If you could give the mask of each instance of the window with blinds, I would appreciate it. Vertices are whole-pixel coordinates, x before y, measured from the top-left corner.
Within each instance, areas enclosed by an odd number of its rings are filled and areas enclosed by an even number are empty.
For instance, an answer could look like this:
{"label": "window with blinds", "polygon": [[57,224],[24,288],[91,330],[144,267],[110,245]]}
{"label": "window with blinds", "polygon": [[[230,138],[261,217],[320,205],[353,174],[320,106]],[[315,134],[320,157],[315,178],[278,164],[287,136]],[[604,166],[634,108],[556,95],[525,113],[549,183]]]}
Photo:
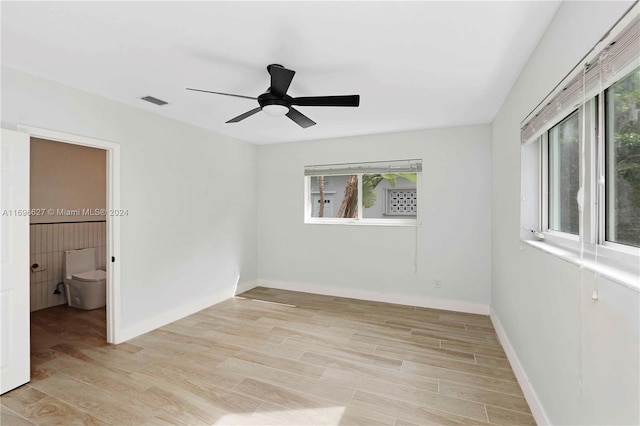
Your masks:
{"label": "window with blinds", "polygon": [[422,161],[415,159],[375,162],[305,166],[305,223],[408,225],[415,225],[418,217],[419,187],[419,180],[422,170]]}
{"label": "window with blinds", "polygon": [[637,2],[568,75],[523,121],[521,127],[523,212],[523,239],[529,239],[536,235],[544,235],[546,242],[578,250],[582,253],[596,253],[619,264],[638,265],[640,257],[640,6]]}

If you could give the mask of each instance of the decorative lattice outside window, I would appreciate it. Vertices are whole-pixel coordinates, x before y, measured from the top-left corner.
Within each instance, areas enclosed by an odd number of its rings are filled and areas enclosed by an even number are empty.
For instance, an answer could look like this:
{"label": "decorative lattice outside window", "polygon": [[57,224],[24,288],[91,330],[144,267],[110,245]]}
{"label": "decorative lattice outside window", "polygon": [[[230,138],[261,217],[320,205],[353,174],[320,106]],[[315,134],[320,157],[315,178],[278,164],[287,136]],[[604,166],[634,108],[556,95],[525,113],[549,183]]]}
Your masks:
{"label": "decorative lattice outside window", "polygon": [[387,189],[386,196],[385,215],[416,216],[417,214],[417,189]]}

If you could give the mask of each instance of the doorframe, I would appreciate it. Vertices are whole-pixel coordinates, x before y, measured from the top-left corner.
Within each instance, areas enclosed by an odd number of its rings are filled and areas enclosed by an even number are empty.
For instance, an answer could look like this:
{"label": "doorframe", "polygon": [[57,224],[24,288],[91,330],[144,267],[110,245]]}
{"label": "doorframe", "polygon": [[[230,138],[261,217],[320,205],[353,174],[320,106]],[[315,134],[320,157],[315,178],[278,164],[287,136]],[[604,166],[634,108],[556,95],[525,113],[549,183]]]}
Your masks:
{"label": "doorframe", "polygon": [[107,259],[106,265],[107,281],[107,293],[106,297],[107,305],[106,317],[107,325],[107,342],[113,344],[121,343],[121,272],[120,243],[121,229],[120,216],[109,215],[109,210],[117,210],[121,208],[120,173],[120,144],[93,138],[19,124],[17,130],[30,136],[64,143],[102,149],[106,151],[107,163],[106,167],[107,173],[106,227]]}

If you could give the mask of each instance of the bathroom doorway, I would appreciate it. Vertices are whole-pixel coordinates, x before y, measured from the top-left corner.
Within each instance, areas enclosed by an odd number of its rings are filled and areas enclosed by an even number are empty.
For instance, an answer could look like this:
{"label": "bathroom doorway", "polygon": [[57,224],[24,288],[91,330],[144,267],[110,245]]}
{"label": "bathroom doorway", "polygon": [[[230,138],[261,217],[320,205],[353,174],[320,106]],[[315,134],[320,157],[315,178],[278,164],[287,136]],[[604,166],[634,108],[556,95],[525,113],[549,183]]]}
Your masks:
{"label": "bathroom doorway", "polygon": [[[30,146],[30,311],[34,312],[69,303],[80,309],[92,309],[103,308],[106,304],[105,280],[83,281],[69,280],[65,273],[66,265],[75,253],[87,253],[82,269],[86,271],[106,271],[106,150],[31,137]],[[71,295],[69,290],[96,293],[95,302],[87,306],[84,295]]]}
{"label": "bathroom doorway", "polygon": [[[31,154],[30,225],[30,300],[32,312],[47,309],[55,309],[66,314],[65,309],[70,312],[69,320],[71,324],[78,322],[77,318],[85,318],[91,323],[93,333],[106,343],[118,343],[119,305],[119,263],[116,255],[119,251],[120,216],[114,213],[119,206],[119,145],[95,139],[25,126],[18,126],[18,130],[30,135]],[[65,260],[64,252],[69,250],[83,250],[95,252],[95,269],[106,271],[105,307],[85,311],[67,307],[67,288],[63,279]]]}

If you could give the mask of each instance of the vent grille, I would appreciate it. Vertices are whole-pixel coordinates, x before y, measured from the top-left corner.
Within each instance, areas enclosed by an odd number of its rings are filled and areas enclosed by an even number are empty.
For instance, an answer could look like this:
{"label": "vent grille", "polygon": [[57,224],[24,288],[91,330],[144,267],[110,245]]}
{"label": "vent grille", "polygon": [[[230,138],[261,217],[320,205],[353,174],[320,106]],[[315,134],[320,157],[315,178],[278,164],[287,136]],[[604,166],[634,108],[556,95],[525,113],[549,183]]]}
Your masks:
{"label": "vent grille", "polygon": [[146,96],[141,98],[143,100],[152,103],[156,105],[161,106],[168,104],[168,102],[162,100],[151,96]]}

